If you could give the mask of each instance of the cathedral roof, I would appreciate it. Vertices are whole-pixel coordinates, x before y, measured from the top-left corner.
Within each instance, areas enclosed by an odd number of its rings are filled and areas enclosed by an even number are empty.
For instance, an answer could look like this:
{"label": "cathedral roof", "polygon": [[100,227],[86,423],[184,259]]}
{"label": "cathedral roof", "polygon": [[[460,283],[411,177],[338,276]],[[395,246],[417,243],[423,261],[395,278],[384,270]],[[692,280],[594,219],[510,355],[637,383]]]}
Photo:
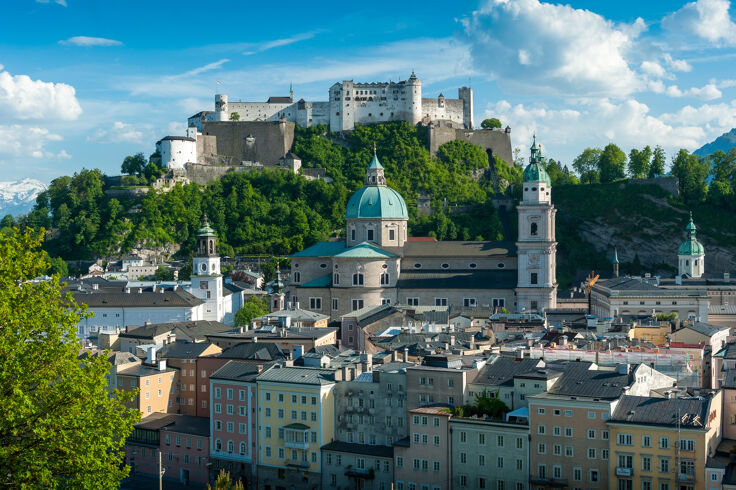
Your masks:
{"label": "cathedral roof", "polygon": [[346,219],[367,218],[379,218],[408,219],[408,214],[407,207],[404,200],[398,192],[386,186],[365,186],[356,192],[350,199],[347,205],[346,215]]}
{"label": "cathedral roof", "polygon": [[368,167],[370,169],[381,169],[385,168],[379,163],[377,156],[374,152],[374,155]]}
{"label": "cathedral roof", "polygon": [[203,219],[202,226],[197,232],[196,236],[216,236],[214,229],[210,226],[207,216],[205,215]]}
{"label": "cathedral roof", "polygon": [[541,151],[537,145],[535,136],[533,143],[530,148],[531,152],[530,161],[529,165],[523,170],[523,182],[544,182],[551,186],[551,179],[546,171],[545,166],[542,160]]}

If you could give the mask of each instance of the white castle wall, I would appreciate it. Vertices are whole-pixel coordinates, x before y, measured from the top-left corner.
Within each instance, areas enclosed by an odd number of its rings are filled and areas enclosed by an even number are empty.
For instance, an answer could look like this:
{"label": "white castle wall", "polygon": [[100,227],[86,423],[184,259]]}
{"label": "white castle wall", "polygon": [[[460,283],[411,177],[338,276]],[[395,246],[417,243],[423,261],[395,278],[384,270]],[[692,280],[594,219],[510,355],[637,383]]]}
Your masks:
{"label": "white castle wall", "polygon": [[458,99],[448,99],[442,97],[438,98],[423,98],[421,107],[422,115],[422,120],[428,122],[432,120],[450,120],[462,124],[464,116],[464,105],[462,100]]}
{"label": "white castle wall", "polygon": [[187,162],[197,163],[197,147],[196,140],[189,138],[186,139],[167,139],[161,140],[157,146],[161,154],[161,159],[163,167],[169,169],[184,169]]}

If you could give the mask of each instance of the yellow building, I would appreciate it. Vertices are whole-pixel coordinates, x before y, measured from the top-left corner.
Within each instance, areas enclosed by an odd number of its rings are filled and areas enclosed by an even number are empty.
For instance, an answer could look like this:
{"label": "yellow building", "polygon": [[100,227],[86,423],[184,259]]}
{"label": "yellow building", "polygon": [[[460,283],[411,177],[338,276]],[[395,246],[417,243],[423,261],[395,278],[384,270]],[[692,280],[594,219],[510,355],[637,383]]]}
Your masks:
{"label": "yellow building", "polygon": [[259,488],[318,488],[321,484],[321,447],[334,440],[334,398],[335,378],[333,370],[304,367],[296,367],[275,365],[257,377],[258,392]]}
{"label": "yellow building", "polygon": [[708,458],[714,455],[721,438],[721,392],[712,392],[702,396],[687,396],[660,398],[624,395],[618,402],[615,410],[608,423],[610,434],[609,481],[608,488],[623,490],[693,490],[707,488],[705,464]]}
{"label": "yellow building", "polygon": [[631,340],[637,339],[641,342],[649,342],[656,346],[666,345],[667,341],[667,337],[671,331],[671,327],[669,322],[658,322],[655,324],[636,324],[628,331],[628,338]]}

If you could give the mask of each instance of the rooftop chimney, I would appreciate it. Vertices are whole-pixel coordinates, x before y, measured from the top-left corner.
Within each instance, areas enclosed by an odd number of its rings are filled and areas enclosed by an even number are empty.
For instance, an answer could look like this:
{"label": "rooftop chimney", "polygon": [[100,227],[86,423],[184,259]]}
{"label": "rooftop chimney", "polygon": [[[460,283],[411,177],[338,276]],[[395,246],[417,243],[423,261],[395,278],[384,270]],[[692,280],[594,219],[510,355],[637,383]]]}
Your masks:
{"label": "rooftop chimney", "polygon": [[156,347],[154,346],[149,346],[147,349],[147,362],[152,365],[155,364],[156,360]]}
{"label": "rooftop chimney", "polygon": [[158,370],[161,371],[165,371],[166,369],[166,360],[164,359],[162,359],[158,361]]}
{"label": "rooftop chimney", "polygon": [[98,290],[99,288],[99,284],[97,283],[93,283],[92,285],[92,289],[94,290]]}

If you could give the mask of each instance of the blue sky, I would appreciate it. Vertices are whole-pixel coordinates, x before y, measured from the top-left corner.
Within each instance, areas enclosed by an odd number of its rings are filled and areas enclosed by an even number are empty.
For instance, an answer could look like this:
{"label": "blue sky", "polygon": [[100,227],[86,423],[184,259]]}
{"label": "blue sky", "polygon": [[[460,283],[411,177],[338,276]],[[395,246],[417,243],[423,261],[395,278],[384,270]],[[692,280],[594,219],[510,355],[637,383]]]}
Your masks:
{"label": "blue sky", "polygon": [[370,2],[355,8],[344,2],[232,2],[157,1],[11,0],[3,5],[0,39],[0,181],[32,177],[45,182],[87,166],[115,174],[125,156],[140,151],[151,154],[156,140],[168,134],[183,134],[187,116],[212,107],[215,91],[227,92],[231,100],[264,100],[270,95],[285,95],[292,81],[297,99],[326,100],[329,85],[343,79],[370,81],[404,78],[414,69],[422,80],[424,96],[456,96],[458,87],[470,83],[474,89],[476,122],[493,115],[512,127],[513,146],[526,148],[535,130],[546,154],[568,163],[587,146],[603,146],[612,141],[625,149],[660,144],[671,154],[681,147],[692,150],[736,126],[736,10],[728,0],[668,1],[575,1],[559,4],[527,0],[493,0],[454,2]]}

